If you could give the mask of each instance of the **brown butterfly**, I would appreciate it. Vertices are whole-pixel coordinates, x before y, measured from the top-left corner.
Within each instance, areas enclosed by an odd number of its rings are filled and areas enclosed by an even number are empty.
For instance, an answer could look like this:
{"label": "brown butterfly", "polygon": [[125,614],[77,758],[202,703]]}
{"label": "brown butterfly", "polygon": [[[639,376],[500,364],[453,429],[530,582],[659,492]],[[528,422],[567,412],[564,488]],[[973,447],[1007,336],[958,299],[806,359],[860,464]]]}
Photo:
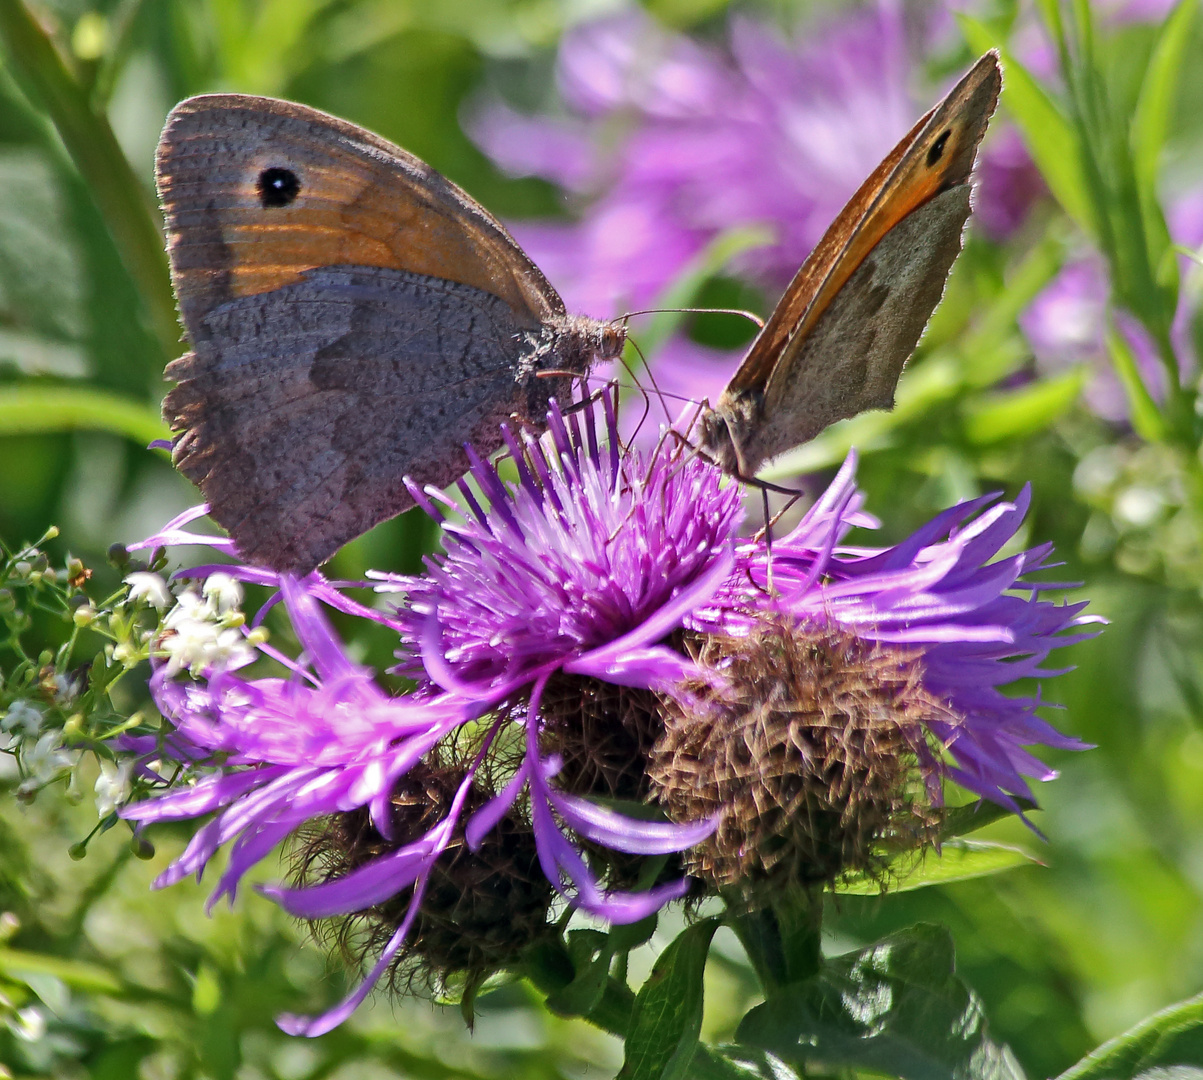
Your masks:
{"label": "brown butterfly", "polygon": [[229,531],[244,559],[283,570],[307,572],[352,538],[413,505],[402,477],[445,487],[467,471],[466,441],[486,455],[501,445],[500,424],[512,416],[545,416],[549,396],[564,402],[595,361],[617,357],[625,339],[624,325],[568,315],[560,297],[499,222],[467,195],[420,160],[366,130],[299,104],[243,95],[205,95],[185,100],[170,113],[158,148],[156,178],[165,216],[173,284],[192,352],[168,365],[166,375],[178,383],[164,400],[164,416],[176,433],[172,460],[205,493],[211,516]]}
{"label": "brown butterfly", "polygon": [[[512,415],[540,418],[550,395],[563,402],[594,363],[620,355],[626,324],[568,315],[560,297],[500,224],[471,198],[411,154],[356,126],[294,103],[239,95],[205,95],[182,102],[168,118],[157,156],[157,183],[166,218],[172,277],[192,352],[167,367],[177,385],[165,398],[164,415],[176,433],[173,460],[204,491],[213,517],[229,531],[245,559],[304,573],[361,532],[413,505],[402,477],[444,487],[466,471],[465,441],[487,454],[500,446],[499,424]],[[969,212],[969,173],[1000,87],[997,55],[990,52],[902,141],[859,190],[800,270],[713,411],[703,417],[703,444],[728,471],[748,478],[763,460],[812,437],[830,423],[869,408],[889,407],[902,368],[939,299]]]}
{"label": "brown butterfly", "polygon": [[962,246],[962,232],[971,210],[969,181],[976,154],[998,100],[1002,80],[996,51],[986,53],[937,106],[921,118],[855,193],[799,270],[717,402],[702,418],[702,445],[727,471],[749,479],[765,460],[810,439],[832,423],[870,409],[892,409],[895,390],[903,368],[942,295],[948,273]]}

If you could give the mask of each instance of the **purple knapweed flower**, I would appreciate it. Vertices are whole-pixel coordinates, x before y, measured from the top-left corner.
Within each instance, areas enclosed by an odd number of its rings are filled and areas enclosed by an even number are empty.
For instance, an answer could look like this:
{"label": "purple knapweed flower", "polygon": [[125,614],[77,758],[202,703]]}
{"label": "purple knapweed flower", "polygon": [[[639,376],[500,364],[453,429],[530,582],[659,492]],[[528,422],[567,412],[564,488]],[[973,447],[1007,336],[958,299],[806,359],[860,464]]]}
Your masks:
{"label": "purple knapweed flower", "polygon": [[[192,765],[220,759],[221,767],[122,812],[140,824],[217,815],[197,832],[183,854],[155,882],[162,887],[202,871],[221,847],[230,843],[229,863],[209,903],[233,897],[244,874],[305,822],[366,807],[373,826],[386,842],[393,835],[391,797],[398,781],[449,733],[529,690],[526,756],[501,794],[462,822],[464,801],[495,734],[510,717],[499,718],[465,775],[446,817],[422,836],[336,879],[304,887],[263,889],[295,917],[317,919],[360,911],[412,889],[406,915],[363,983],[336,1008],[317,1018],[284,1017],[280,1025],[294,1034],[319,1035],[345,1020],[403,949],[435,863],[458,834],[476,849],[525,788],[539,860],[552,884],[580,908],[617,923],[638,921],[685,891],[686,881],[671,881],[642,893],[604,892],[563,827],[596,844],[633,854],[666,854],[696,844],[713,826],[637,821],[559,790],[551,783],[559,764],[539,749],[539,697],[556,671],[653,689],[670,687],[692,668],[688,659],[658,644],[690,608],[713,592],[731,570],[733,535],[741,514],[738,488],[721,489],[719,474],[670,442],[649,460],[619,452],[612,399],[605,397],[610,444],[599,444],[593,410],[586,412],[584,429],[553,407],[548,443],[509,441],[523,481],[512,489],[474,456],[473,474],[491,501],[487,516],[461,484],[473,514],[463,526],[447,526],[445,559],[431,567],[431,579],[392,579],[409,590],[413,605],[391,616],[360,605],[315,572],[301,579],[239,564],[193,568],[187,575],[220,577],[219,587],[184,594],[165,620],[150,689],[171,730],[155,748],[143,741],[131,750]],[[392,697],[379,688],[371,671],[350,661],[322,611],[322,605],[399,627],[433,676],[412,696]],[[199,506],[130,550],[201,543],[237,557],[230,540],[193,534],[184,527],[205,512]],[[282,602],[304,652],[294,660],[255,636],[255,626],[276,602]],[[277,590],[249,628],[235,618],[228,583],[237,580]],[[285,678],[249,678],[241,674],[259,652],[285,666]]]}
{"label": "purple knapweed flower", "polygon": [[1014,503],[997,503],[994,495],[967,501],[946,510],[902,542],[889,548],[851,547],[839,543],[851,528],[877,525],[861,511],[863,497],[854,484],[855,456],[851,454],[828,489],[787,537],[774,541],[770,552],[762,545],[744,545],[738,550],[735,574],[709,604],[691,614],[689,625],[707,632],[745,633],[762,613],[784,614],[806,624],[835,624],[869,641],[920,653],[924,688],[949,706],[960,722],[933,717],[927,727],[954,762],[928,773],[929,786],[943,774],[980,796],[1019,812],[1018,798],[1035,801],[1025,777],[1048,780],[1057,774],[1025,749],[1037,743],[1060,749],[1083,749],[1084,743],[1062,734],[1037,715],[1040,695],[1006,696],[999,688],[1019,679],[1048,677],[1059,672],[1040,667],[1051,651],[1092,635],[1081,628],[1100,619],[1080,614],[1086,603],[1060,604],[1039,598],[1042,592],[1065,586],[1032,582],[1028,576],[1046,567],[1052,546],[1046,544],[1009,557],[995,558],[1021,527],[1031,498],[1026,486]]}
{"label": "purple knapweed flower", "polygon": [[[563,761],[545,746],[548,686],[556,680],[670,696],[711,676],[673,643],[678,632],[739,634],[765,614],[815,624],[830,622],[869,641],[920,650],[925,688],[961,719],[932,724],[930,732],[956,764],[928,770],[932,785],[945,775],[1010,808],[1031,795],[1024,778],[1054,775],[1025,749],[1032,744],[1078,747],[1037,716],[1038,697],[1005,697],[998,688],[1011,680],[1052,674],[1039,666],[1052,649],[1080,638],[1081,605],[1053,605],[1026,576],[1046,563],[1048,547],[996,559],[1023,521],[1027,492],[1014,506],[978,499],[947,511],[902,544],[877,550],[842,545],[849,528],[875,524],[861,509],[851,459],[795,531],[768,549],[761,540],[737,540],[742,490],[670,433],[648,454],[621,445],[613,395],[564,415],[553,402],[545,436],[503,434],[511,457],[492,466],[471,455],[471,481],[461,481],[462,510],[439,491],[413,492],[423,507],[443,523],[442,554],[429,558],[425,576],[375,576],[381,594],[404,594],[404,604],[384,612],[361,604],[316,572],[301,579],[238,563],[187,570],[209,586],[181,596],[156,651],[151,689],[169,727],[156,752],[179,762],[194,781],[127,808],[124,815],[141,823],[212,816],[158,881],[161,886],[202,871],[221,846],[230,845],[229,863],[212,898],[233,897],[243,875],[300,826],[330,815],[366,810],[385,852],[337,877],[301,887],[264,889],[291,914],[311,920],[357,912],[406,896],[404,914],[364,983],[320,1018],[285,1017],[285,1030],[316,1036],[345,1020],[404,949],[436,864],[454,840],[475,851],[521,799],[543,874],[572,904],[615,923],[637,921],[685,891],[686,882],[669,880],[643,892],[607,891],[579,845],[646,856],[689,849],[711,833],[715,822],[638,821],[557,782]],[[476,734],[445,816],[417,838],[394,835],[393,791],[436,745],[471,721]],[[322,608],[390,625],[400,634],[402,671],[418,680],[415,692],[399,698],[382,691],[371,670],[350,661]],[[513,747],[515,724],[522,733],[510,773],[493,782],[498,794],[466,811],[473,782],[495,743]],[[269,645],[256,629],[266,609],[282,603],[303,651],[295,659]],[[203,542],[236,556],[229,541],[186,531],[198,508],[135,548]],[[249,625],[242,621],[236,581],[268,587],[272,596]],[[253,677],[250,664],[259,655],[283,665],[284,676]],[[439,506],[463,515],[444,520]]]}

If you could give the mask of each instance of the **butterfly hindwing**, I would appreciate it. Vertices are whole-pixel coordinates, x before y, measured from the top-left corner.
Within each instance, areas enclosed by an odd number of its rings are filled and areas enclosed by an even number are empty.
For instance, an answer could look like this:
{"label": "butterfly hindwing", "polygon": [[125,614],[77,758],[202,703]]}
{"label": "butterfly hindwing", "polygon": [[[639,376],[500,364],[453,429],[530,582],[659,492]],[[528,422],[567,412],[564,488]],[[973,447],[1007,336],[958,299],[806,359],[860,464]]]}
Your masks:
{"label": "butterfly hindwing", "polygon": [[546,407],[547,389],[538,379],[525,391],[513,376],[515,325],[509,305],[470,286],[391,270],[327,268],[309,272],[301,282],[226,303],[205,317],[207,336],[198,339],[194,352],[170,365],[167,374],[179,383],[165,398],[164,415],[180,434],[173,453],[178,468],[204,490],[213,516],[235,536],[242,557],[281,569],[308,570],[353,536],[414,504],[402,477],[446,487],[469,467],[462,442],[496,446],[499,426],[513,411],[528,415]]}

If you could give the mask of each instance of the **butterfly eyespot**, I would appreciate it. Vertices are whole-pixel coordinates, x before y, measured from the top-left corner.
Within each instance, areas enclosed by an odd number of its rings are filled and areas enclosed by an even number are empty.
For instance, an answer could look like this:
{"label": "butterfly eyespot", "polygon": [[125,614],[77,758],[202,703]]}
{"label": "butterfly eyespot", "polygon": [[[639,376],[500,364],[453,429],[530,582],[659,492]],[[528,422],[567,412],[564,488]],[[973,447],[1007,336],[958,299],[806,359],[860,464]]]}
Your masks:
{"label": "butterfly eyespot", "polygon": [[952,129],[946,129],[938,137],[929,150],[926,159],[926,164],[928,168],[933,167],[942,157],[947,142],[952,132]]}
{"label": "butterfly eyespot", "polygon": [[287,168],[277,167],[263,169],[258,178],[258,189],[261,205],[266,208],[275,208],[289,205],[296,199],[300,191],[300,182],[295,173]]}

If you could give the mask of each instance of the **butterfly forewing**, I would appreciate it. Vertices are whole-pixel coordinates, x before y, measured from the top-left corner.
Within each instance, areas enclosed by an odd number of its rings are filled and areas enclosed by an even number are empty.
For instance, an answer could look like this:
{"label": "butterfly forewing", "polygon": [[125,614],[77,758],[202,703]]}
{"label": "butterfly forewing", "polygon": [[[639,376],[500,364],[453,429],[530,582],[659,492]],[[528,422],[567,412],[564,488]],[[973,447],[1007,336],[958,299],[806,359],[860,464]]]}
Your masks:
{"label": "butterfly forewing", "polygon": [[202,489],[213,517],[231,533],[243,558],[282,570],[309,571],[348,540],[413,504],[404,479],[446,487],[468,469],[465,441],[487,455],[501,444],[500,425],[514,414],[538,423],[551,396],[566,400],[574,373],[585,374],[595,353],[621,348],[621,336],[590,320],[567,316],[559,296],[495,218],[423,162],[365,130],[294,103],[234,95],[211,95],[184,101],[169,117],[158,151],[157,178],[166,220],[173,281],[193,352],[169,365],[166,375],[177,382],[164,401],[164,414],[176,435],[172,459]]}
{"label": "butterfly forewing", "polygon": [[[708,429],[723,432],[710,447],[727,467],[748,476],[766,459],[807,440],[832,422],[871,408],[889,407],[900,372],[941,295],[947,273],[960,248],[960,232],[969,213],[968,183],[977,149],[997,101],[1001,80],[996,53],[987,53],[932,112],[922,118],[858,190],[802,266],[721,397],[715,412],[723,422]],[[957,188],[964,188],[961,198],[950,197]],[[931,206],[916,222],[909,220]]]}
{"label": "butterfly forewing", "polygon": [[497,296],[533,325],[564,308],[560,298],[501,225],[473,199],[413,155],[354,125],[296,103],[243,95],[202,95],[180,103],[168,118],[157,152],[156,181],[166,221],[173,280],[189,336],[204,334],[203,316],[222,302],[296,283],[308,269],[333,265],[376,266],[460,282]]}

